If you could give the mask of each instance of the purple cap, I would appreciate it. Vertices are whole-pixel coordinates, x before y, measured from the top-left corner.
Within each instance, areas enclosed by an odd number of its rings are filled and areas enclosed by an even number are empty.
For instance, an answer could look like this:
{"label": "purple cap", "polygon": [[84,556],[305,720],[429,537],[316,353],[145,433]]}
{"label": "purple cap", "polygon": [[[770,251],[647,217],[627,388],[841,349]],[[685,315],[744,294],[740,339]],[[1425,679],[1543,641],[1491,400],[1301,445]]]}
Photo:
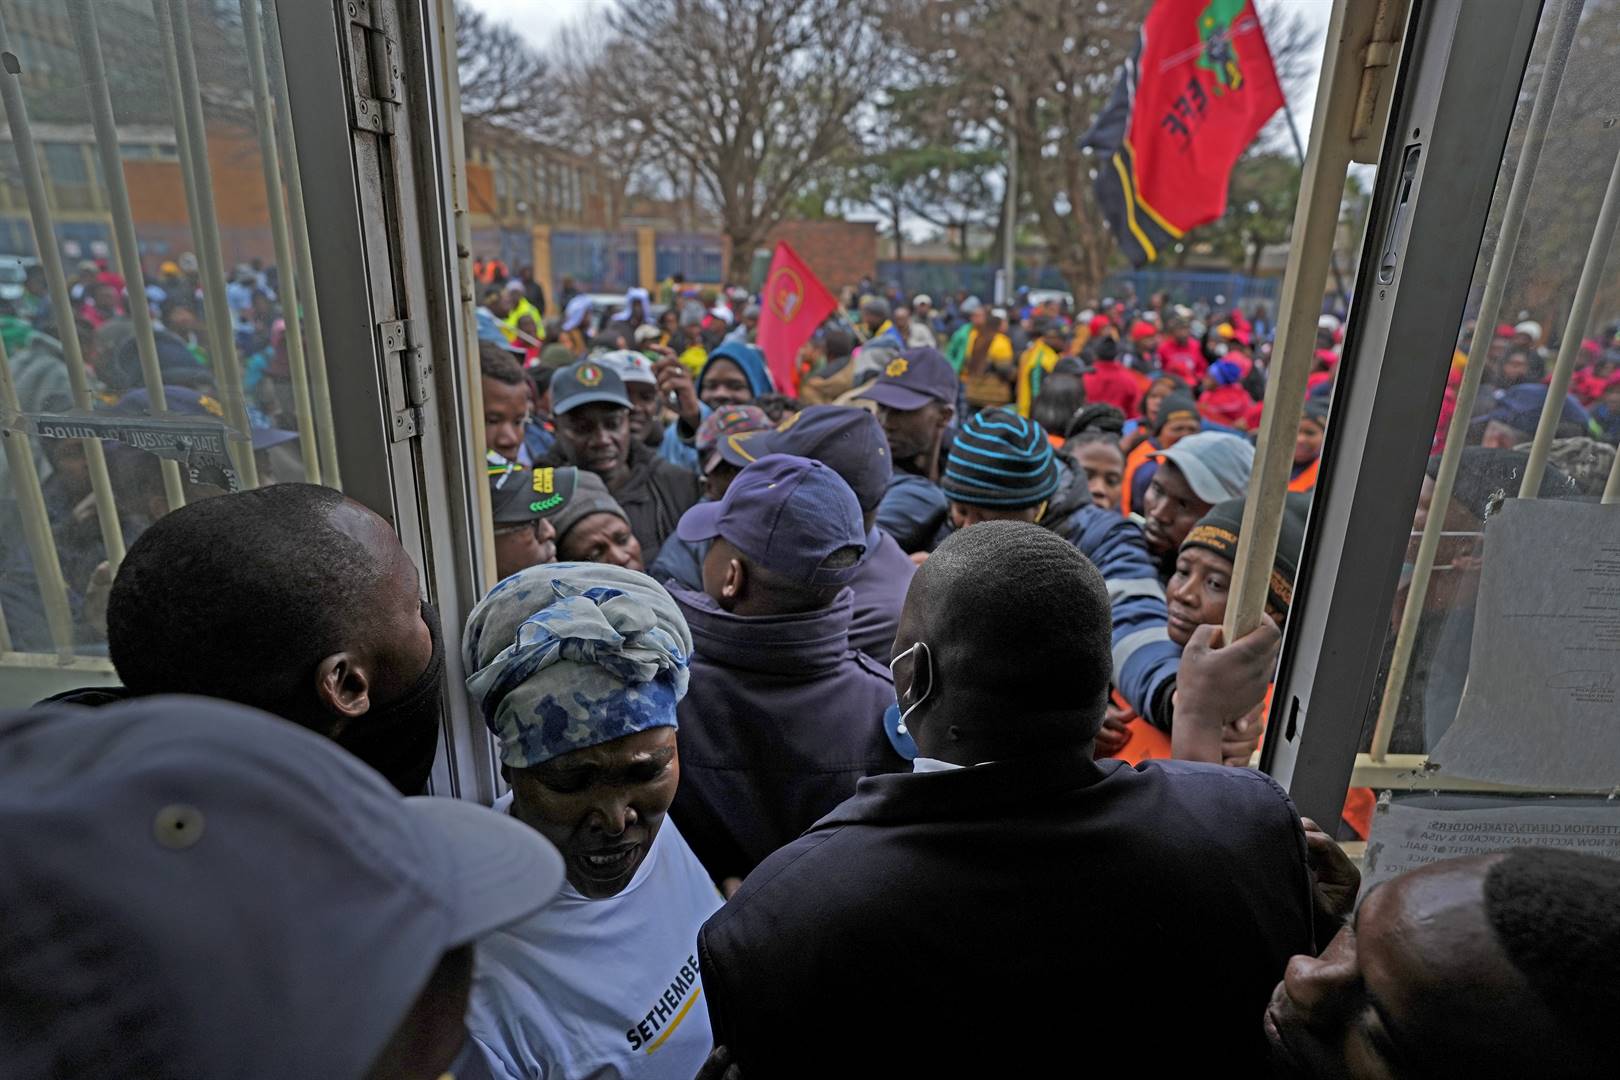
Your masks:
{"label": "purple cap", "polygon": [[858,396],[883,406],[901,411],[912,411],[934,402],[955,406],[958,394],[959,376],[948,360],[936,349],[923,347],[904,351],[888,363],[882,375]]}
{"label": "purple cap", "polygon": [[817,405],[806,408],[772,430],[732,434],[716,446],[723,460],[743,468],[759,458],[773,454],[787,454],[818,461],[832,468],[854,492],[863,512],[876,508],[884,496],[893,470],[885,433],[876,418],[864,408],[833,405]]}
{"label": "purple cap", "polygon": [[[678,524],[677,535],[691,544],[722,537],[763,568],[801,585],[836,585],[848,583],[858,572],[866,547],[866,532],[856,496],[833,469],[817,461],[775,453],[761,458],[742,470],[719,502],[701,502],[687,511]],[[824,565],[835,552],[853,547],[860,553],[848,566],[832,567]]]}

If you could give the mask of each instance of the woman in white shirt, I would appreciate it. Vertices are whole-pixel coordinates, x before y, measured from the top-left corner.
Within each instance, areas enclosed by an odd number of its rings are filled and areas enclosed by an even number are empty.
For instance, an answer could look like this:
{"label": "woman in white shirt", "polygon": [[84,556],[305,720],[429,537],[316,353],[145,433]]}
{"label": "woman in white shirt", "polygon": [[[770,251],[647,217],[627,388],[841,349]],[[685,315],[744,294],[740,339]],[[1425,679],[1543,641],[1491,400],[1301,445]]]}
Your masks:
{"label": "woman in white shirt", "polygon": [[675,705],[685,693],[692,638],[669,594],[645,575],[610,565],[566,563],[535,566],[502,581],[470,614],[463,646],[470,692],[500,744],[503,772],[513,789],[498,805],[548,838],[564,855],[568,884],[548,909],[484,940],[478,949],[468,1028],[495,1077],[516,1080],[639,1078],[691,1080],[707,1058],[713,1041],[694,944],[698,929],[722,900],[667,814],[679,780]]}

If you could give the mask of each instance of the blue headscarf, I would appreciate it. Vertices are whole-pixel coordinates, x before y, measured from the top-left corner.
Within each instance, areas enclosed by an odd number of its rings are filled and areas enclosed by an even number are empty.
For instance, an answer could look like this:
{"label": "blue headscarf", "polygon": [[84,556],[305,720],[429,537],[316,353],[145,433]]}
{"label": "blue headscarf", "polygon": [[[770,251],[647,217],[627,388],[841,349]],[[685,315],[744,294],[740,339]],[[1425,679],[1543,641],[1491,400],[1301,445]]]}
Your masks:
{"label": "blue headscarf", "polygon": [[696,381],[695,390],[701,396],[704,379],[714,362],[721,359],[729,360],[741,369],[755,398],[774,392],[774,386],[768,371],[763,353],[756,347],[742,342],[726,342],[710,353]]}
{"label": "blue headscarf", "polygon": [[676,705],[686,692],[692,641],[686,622],[669,594],[645,574],[599,563],[560,563],[530,567],[502,581],[477,604],[469,616],[462,646],[468,687],[486,723],[501,743],[501,762],[519,769],[655,727],[676,727]]}

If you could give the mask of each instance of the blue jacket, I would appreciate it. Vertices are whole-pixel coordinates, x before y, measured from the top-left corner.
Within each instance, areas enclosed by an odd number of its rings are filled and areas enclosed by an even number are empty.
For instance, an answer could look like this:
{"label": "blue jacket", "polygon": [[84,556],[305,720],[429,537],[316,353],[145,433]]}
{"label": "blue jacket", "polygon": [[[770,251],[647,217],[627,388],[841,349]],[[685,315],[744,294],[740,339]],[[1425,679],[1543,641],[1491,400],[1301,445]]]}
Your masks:
{"label": "blue jacket", "polygon": [[948,503],[942,489],[936,484],[921,476],[895,469],[877,511],[877,526],[894,539],[904,553],[932,550],[935,538],[947,518]]}
{"label": "blue jacket", "polygon": [[[891,656],[901,608],[916,567],[890,536],[875,527],[867,534],[868,550],[856,576],[848,585],[854,593],[853,606],[848,635],[850,645],[886,666]],[[677,587],[698,593],[702,593],[702,565],[711,545],[709,541],[689,542],[673,535],[666,540],[648,574],[672,590]]]}
{"label": "blue jacket", "polygon": [[846,588],[829,608],[794,616],[744,617],[727,613],[705,594],[674,587],[670,590],[690,626],[694,644],[689,692],[678,707],[681,777],[671,814],[696,855],[716,880],[745,875],[771,852],[789,842],[850,795],[860,778],[910,767],[892,748],[880,719],[895,695],[887,667],[850,647],[848,636],[853,596]]}
{"label": "blue jacket", "polygon": [[743,342],[726,342],[709,354],[695,382],[695,390],[701,396],[704,378],[713,362],[718,359],[729,359],[742,370],[756,399],[763,395],[773,393],[775,389],[762,352],[756,347]]}
{"label": "blue jacket", "polygon": [[[677,418],[666,425],[658,451],[659,456],[664,460],[687,469],[695,473],[699,473],[699,456],[691,440],[681,435],[681,421]],[[700,417],[706,419],[712,410],[707,405],[700,404]]]}
{"label": "blue jacket", "polygon": [[1104,578],[1112,606],[1113,680],[1121,695],[1146,720],[1167,731],[1170,726],[1168,702],[1179,664],[1180,650],[1167,636],[1167,604],[1154,557],[1149,551],[1140,527],[1115,512],[1093,505],[1083,472],[1060,454],[1058,461],[1069,477],[1049,506],[1040,523],[1070,541],[1096,566]]}
{"label": "blue jacket", "polygon": [[[1298,815],[1278,785],[1256,771],[1173,761],[1093,763],[1088,752],[1061,751],[948,771],[869,777],[854,796],[760,866],[699,934],[698,953],[715,1040],[731,1048],[742,1075],[781,1078],[869,1075],[923,1076],[1196,1075],[1209,1073],[1214,1046],[1225,1076],[1267,1076],[1267,1042],[1260,1019],[1291,955],[1315,952],[1311,879]],[[1126,1038],[1092,1037],[1085,1017],[1153,1016]],[[944,992],[965,1005],[921,1027],[907,1021],[918,1002],[938,1001]]]}

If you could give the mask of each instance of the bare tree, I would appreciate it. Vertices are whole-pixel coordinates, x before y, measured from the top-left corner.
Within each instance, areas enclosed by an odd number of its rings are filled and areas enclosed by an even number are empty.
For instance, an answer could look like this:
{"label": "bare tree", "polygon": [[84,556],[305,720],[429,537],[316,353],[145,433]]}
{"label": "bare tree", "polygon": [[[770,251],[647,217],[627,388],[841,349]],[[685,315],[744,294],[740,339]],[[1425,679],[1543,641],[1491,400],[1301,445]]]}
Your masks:
{"label": "bare tree", "polygon": [[538,138],[556,134],[559,128],[560,89],[545,58],[507,24],[495,21],[460,0],[455,4],[457,53],[462,112],[465,122],[474,127],[506,127]]}
{"label": "bare tree", "polygon": [[843,162],[851,147],[850,121],[857,108],[886,78],[881,61],[891,46],[877,28],[878,0],[646,0],[609,12],[610,37],[597,64],[592,96],[584,103],[589,123],[606,127],[621,139],[645,136],[640,152],[686,163],[716,207],[732,251],[732,276],[745,274],[752,255],[797,196]]}

